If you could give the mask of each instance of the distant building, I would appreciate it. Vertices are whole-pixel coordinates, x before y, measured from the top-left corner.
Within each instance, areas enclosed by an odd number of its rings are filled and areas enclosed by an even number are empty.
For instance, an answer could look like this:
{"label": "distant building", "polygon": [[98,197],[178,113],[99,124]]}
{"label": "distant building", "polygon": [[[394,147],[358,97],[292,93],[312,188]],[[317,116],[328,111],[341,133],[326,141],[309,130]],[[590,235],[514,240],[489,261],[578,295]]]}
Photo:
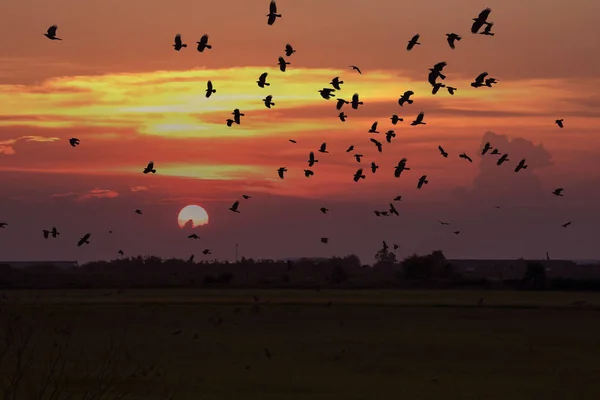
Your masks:
{"label": "distant building", "polygon": [[13,268],[18,269],[23,269],[32,267],[36,266],[49,265],[53,265],[60,268],[65,269],[77,268],[79,265],[77,261],[0,261],[0,265],[8,265]]}

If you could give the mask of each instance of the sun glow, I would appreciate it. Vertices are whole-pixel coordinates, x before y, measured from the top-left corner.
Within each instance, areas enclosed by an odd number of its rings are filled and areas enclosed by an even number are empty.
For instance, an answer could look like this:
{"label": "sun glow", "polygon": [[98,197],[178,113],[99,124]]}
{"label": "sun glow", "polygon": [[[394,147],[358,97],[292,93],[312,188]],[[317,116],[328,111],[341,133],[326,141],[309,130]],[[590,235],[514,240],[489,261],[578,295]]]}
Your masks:
{"label": "sun glow", "polygon": [[188,205],[182,209],[179,213],[178,218],[178,224],[180,228],[183,228],[191,222],[192,227],[194,228],[208,224],[209,218],[208,214],[204,208],[200,206],[196,205]]}

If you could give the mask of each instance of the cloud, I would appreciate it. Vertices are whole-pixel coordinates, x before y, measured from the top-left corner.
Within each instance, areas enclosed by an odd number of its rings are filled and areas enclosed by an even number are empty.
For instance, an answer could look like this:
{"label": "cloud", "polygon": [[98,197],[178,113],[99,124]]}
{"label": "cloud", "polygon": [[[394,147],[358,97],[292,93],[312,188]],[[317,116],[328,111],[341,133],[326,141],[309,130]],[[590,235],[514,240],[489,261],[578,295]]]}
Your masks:
{"label": "cloud", "polygon": [[22,136],[17,138],[0,141],[0,154],[11,155],[16,154],[13,145],[20,141],[37,142],[53,142],[61,139],[54,137],[32,136]]}
{"label": "cloud", "polygon": [[101,189],[97,188],[83,193],[72,192],[52,194],[51,193],[50,197],[74,197],[75,200],[80,201],[92,199],[97,198],[114,198],[119,196],[119,193],[115,191],[107,189]]}
{"label": "cloud", "polygon": [[135,186],[130,189],[132,193],[133,192],[146,191],[148,190],[148,187],[146,186]]}

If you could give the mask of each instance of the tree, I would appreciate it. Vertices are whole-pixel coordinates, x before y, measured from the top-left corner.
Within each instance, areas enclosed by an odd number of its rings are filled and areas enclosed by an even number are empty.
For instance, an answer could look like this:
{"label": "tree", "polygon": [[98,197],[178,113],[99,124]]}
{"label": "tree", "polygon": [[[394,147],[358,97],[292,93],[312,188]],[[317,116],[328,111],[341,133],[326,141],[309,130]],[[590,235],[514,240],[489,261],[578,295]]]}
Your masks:
{"label": "tree", "polygon": [[391,267],[397,263],[397,258],[394,252],[388,252],[387,248],[382,248],[376,253],[375,258],[376,262],[374,267]]}
{"label": "tree", "polygon": [[334,284],[338,285],[343,283],[347,281],[348,279],[346,272],[342,266],[338,265],[336,265],[333,269],[332,271],[329,279],[332,284]]}

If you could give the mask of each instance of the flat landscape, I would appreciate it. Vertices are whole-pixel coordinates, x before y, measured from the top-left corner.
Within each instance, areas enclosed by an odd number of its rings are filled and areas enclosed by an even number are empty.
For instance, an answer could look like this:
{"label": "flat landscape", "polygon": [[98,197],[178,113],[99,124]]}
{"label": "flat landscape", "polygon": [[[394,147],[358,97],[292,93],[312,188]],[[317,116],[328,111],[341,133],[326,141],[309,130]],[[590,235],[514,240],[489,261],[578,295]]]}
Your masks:
{"label": "flat landscape", "polygon": [[[492,291],[447,291],[179,290],[108,290],[4,291],[0,305],[1,329],[0,347],[10,349],[2,354],[3,386],[17,393],[13,399],[66,399],[69,393],[76,399],[132,399],[383,399],[387,398],[430,399],[600,399],[600,339],[600,294],[586,293]],[[22,364],[28,366],[14,385],[20,347]],[[33,334],[27,342],[27,331]]]}

